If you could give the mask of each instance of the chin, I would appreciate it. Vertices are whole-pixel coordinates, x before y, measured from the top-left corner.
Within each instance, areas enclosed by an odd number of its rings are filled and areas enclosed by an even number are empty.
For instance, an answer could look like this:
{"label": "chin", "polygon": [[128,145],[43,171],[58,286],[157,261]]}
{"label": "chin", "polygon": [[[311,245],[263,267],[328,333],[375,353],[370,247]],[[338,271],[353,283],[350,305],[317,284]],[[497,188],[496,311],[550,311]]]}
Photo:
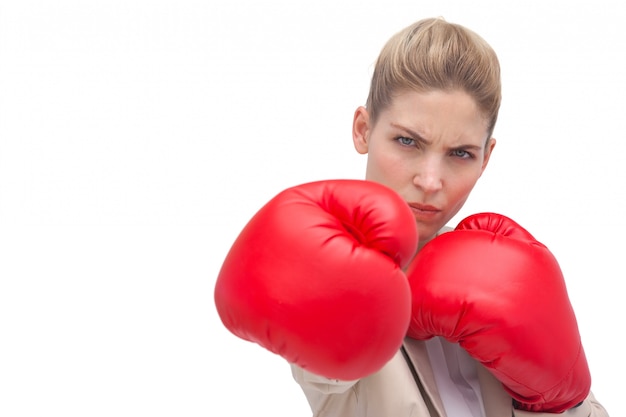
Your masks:
{"label": "chin", "polygon": [[420,225],[418,222],[419,242],[419,248],[420,248],[435,237],[436,237],[439,232],[446,224],[440,225],[439,224],[435,225],[430,224],[428,225]]}
{"label": "chin", "polygon": [[422,248],[422,247],[436,236],[436,233],[421,234],[421,232],[419,236],[418,250]]}

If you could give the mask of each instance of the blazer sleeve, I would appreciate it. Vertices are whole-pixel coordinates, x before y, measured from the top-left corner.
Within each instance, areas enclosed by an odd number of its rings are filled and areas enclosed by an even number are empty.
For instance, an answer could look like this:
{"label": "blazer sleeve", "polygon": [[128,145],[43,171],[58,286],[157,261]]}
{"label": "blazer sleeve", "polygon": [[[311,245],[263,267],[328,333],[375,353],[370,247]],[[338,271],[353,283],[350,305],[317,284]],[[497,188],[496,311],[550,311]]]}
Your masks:
{"label": "blazer sleeve", "polygon": [[550,417],[554,416],[565,417],[609,417],[609,416],[606,410],[596,399],[593,393],[590,393],[586,399],[578,406],[559,414],[551,413],[536,413],[518,410],[514,410],[514,417]]}
{"label": "blazer sleeve", "polygon": [[314,374],[303,369],[293,364],[290,364],[293,376],[296,381],[305,391],[316,391],[323,394],[339,394],[344,392],[351,388],[359,380],[349,381],[344,381],[335,379],[331,379]]}

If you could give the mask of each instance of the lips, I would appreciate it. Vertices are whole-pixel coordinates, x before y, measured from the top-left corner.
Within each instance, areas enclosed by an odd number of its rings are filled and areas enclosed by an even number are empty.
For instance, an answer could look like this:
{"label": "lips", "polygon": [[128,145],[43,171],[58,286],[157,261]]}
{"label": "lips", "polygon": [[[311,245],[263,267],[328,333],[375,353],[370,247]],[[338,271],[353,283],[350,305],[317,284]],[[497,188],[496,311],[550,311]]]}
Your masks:
{"label": "lips", "polygon": [[422,204],[418,203],[408,203],[408,204],[414,212],[416,211],[421,213],[430,214],[435,214],[440,212],[441,210],[435,206]]}
{"label": "lips", "polygon": [[434,206],[425,204],[415,203],[408,203],[409,207],[410,207],[417,222],[430,224],[438,220],[442,210]]}

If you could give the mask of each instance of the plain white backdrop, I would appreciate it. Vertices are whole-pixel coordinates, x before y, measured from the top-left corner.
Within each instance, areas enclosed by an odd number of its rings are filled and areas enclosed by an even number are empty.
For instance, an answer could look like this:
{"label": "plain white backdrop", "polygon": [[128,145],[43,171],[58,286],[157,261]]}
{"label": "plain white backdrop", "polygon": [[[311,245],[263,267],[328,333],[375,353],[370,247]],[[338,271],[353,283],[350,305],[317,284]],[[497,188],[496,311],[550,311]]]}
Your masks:
{"label": "plain white backdrop", "polygon": [[223,258],[239,231],[259,207],[283,188],[311,180],[364,177],[365,159],[353,150],[350,133],[353,110],[365,102],[372,65],[383,43],[396,31],[423,17],[439,16],[474,29],[496,48],[502,63],[504,99],[495,137],[499,140],[490,165],[458,219],[476,211],[496,211],[513,217],[553,250],[564,271],[592,371],[594,393],[613,415],[619,415],[626,370],[621,345],[624,325],[624,181],[626,177],[624,119],[626,13],[618,1],[388,1],[384,2],[340,1],[61,0],[55,2],[26,0],[0,2],[0,416],[308,416],[308,405],[283,360],[254,344],[237,339],[222,326],[213,305],[213,286]]}

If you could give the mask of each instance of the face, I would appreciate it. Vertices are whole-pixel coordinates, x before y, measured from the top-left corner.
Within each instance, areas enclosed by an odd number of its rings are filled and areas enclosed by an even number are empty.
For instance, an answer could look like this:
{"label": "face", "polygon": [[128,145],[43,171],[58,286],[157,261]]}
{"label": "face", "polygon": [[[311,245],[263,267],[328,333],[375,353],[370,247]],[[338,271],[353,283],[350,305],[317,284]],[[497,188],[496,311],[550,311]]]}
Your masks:
{"label": "face", "polygon": [[410,91],[396,96],[391,105],[380,113],[376,124],[371,124],[367,110],[363,106],[356,110],[353,125],[353,139],[356,150],[362,154],[367,154],[366,179],[384,184],[399,193],[409,205],[417,222],[421,247],[434,236],[462,207],[486,167],[496,140],[492,138],[487,141],[488,121],[482,116],[475,102],[467,93],[460,91],[451,92],[436,90],[425,93]]}

